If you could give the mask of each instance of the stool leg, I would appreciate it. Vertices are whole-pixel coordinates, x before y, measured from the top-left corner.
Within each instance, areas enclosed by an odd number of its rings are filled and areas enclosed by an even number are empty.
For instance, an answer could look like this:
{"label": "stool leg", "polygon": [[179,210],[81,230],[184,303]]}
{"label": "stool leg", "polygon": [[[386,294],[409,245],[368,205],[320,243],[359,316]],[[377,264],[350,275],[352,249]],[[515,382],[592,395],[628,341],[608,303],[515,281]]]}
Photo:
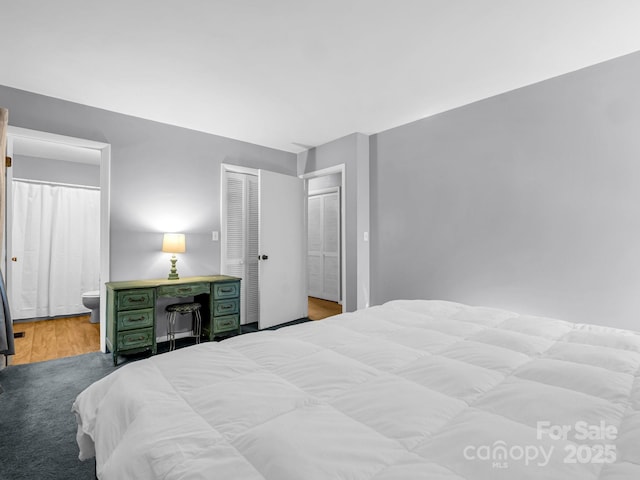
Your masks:
{"label": "stool leg", "polygon": [[196,344],[200,344],[201,332],[201,316],[200,311],[199,309],[194,311],[194,323],[193,334],[196,338]]}
{"label": "stool leg", "polygon": [[175,324],[176,312],[169,312],[167,315],[168,324],[167,331],[169,342],[169,350],[171,351],[175,349]]}

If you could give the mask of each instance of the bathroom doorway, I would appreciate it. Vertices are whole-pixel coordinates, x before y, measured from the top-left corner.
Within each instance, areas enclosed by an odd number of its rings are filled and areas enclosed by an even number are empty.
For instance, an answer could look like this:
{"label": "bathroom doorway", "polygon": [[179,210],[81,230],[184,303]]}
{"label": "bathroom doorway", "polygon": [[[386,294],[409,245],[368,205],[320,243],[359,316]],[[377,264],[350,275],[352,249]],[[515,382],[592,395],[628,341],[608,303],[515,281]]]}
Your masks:
{"label": "bathroom doorway", "polygon": [[[8,293],[14,319],[39,319],[63,317],[88,313],[82,301],[83,291],[98,290],[104,299],[104,282],[109,281],[108,260],[108,190],[110,149],[107,144],[12,127],[9,127],[8,150],[12,165],[7,171],[7,232],[4,258]],[[100,303],[101,347],[104,352],[104,302]]]}

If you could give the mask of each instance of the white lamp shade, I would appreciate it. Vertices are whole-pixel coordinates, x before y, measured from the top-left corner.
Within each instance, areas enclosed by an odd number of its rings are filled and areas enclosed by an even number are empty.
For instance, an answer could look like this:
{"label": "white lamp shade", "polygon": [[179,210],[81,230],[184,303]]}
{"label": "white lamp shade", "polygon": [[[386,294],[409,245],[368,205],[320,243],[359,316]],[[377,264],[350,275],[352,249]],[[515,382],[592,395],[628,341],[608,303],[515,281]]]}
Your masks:
{"label": "white lamp shade", "polygon": [[185,235],[180,233],[165,233],[163,237],[162,251],[170,253],[184,253],[186,249]]}

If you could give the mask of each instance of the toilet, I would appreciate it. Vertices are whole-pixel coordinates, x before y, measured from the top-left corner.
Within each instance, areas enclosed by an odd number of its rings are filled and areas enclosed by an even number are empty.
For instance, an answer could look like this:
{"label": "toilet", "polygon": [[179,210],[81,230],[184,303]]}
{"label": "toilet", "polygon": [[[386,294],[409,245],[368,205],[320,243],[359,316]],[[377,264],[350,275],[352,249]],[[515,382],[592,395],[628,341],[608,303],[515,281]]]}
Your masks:
{"label": "toilet", "polygon": [[100,292],[97,290],[94,291],[89,291],[82,294],[82,302],[85,307],[91,310],[90,323],[100,323]]}

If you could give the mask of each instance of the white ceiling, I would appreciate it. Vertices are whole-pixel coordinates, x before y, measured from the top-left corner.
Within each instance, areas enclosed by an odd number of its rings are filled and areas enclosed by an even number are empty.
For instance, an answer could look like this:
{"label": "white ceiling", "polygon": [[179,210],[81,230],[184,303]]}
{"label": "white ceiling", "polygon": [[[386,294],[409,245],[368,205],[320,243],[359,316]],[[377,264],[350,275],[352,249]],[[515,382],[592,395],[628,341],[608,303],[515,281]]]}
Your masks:
{"label": "white ceiling", "polygon": [[0,70],[1,84],[80,103],[293,152],[324,143],[356,131],[371,134],[465,104],[622,55],[640,50],[640,0],[121,0],[0,0],[3,43]]}

